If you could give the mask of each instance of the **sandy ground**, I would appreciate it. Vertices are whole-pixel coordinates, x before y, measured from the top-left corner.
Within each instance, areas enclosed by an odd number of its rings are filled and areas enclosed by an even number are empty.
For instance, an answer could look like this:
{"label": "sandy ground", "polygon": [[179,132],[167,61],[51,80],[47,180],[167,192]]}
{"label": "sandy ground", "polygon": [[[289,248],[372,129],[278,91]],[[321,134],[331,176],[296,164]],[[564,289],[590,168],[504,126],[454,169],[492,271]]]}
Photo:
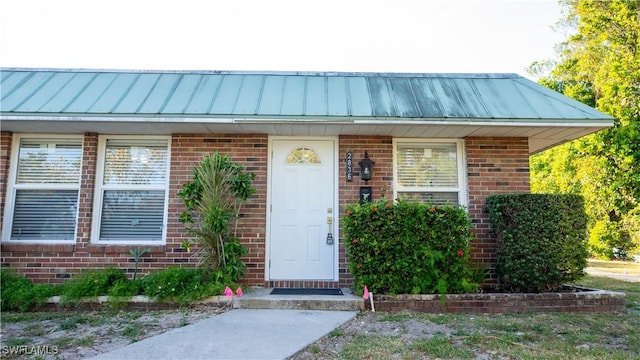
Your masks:
{"label": "sandy ground", "polygon": [[[226,310],[209,307],[200,307],[191,309],[139,312],[94,312],[68,313],[68,317],[39,321],[6,322],[2,320],[0,358],[5,359],[86,359],[124,346],[136,341],[159,334],[178,327],[187,325],[218,314]],[[80,318],[85,320],[75,321]]]}

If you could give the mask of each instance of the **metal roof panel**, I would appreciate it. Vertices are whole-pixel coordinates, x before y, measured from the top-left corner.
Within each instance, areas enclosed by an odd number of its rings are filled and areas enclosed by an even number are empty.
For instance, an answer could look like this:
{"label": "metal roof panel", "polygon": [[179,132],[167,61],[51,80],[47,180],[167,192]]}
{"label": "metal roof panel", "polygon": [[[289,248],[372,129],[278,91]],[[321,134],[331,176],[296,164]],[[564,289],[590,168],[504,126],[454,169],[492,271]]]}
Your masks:
{"label": "metal roof panel", "polygon": [[385,117],[394,116],[397,114],[394,108],[393,100],[390,92],[387,86],[386,78],[376,77],[367,77],[366,80],[368,87],[373,110],[371,115]]}
{"label": "metal roof panel", "polygon": [[350,115],[350,112],[348,108],[348,102],[346,78],[344,77],[332,77],[327,79],[327,114],[333,116],[341,116]]}
{"label": "metal roof panel", "polygon": [[307,78],[305,106],[306,115],[315,116],[324,116],[328,114],[327,103],[327,99],[326,78],[317,76],[312,76]]}
{"label": "metal roof panel", "polygon": [[266,77],[263,87],[261,90],[261,96],[258,110],[258,114],[272,115],[276,115],[280,113],[282,107],[282,103],[284,87],[284,82],[285,78],[282,76],[270,76],[272,75]]}
{"label": "metal roof panel", "polygon": [[174,90],[170,95],[165,104],[162,110],[163,113],[176,114],[184,113],[190,104],[198,87],[203,78],[203,75],[193,74],[180,74],[180,78]]}
{"label": "metal roof panel", "polygon": [[[7,97],[11,95],[14,91],[21,88],[21,84],[29,78],[35,74],[32,72],[20,72],[4,71],[0,71],[0,99],[3,100]],[[2,105],[1,101],[0,105]]]}
{"label": "metal roof panel", "polygon": [[411,85],[411,79],[403,78],[391,78],[387,81],[391,91],[394,104],[398,115],[404,117],[409,117],[413,118],[421,116],[421,112],[418,103],[418,98],[416,98]]}
{"label": "metal roof panel", "polygon": [[411,80],[413,92],[415,97],[420,111],[421,117],[432,118],[439,118],[444,117],[444,110],[442,104],[441,105],[436,95],[436,91],[431,80],[426,78],[415,78]]}
{"label": "metal roof panel", "polygon": [[359,116],[370,116],[372,113],[372,107],[365,77],[359,76],[357,77],[347,77],[347,84],[349,91],[347,95],[350,105],[350,115],[358,117]]}
{"label": "metal roof panel", "polygon": [[114,73],[96,73],[95,76],[88,80],[83,89],[67,106],[65,110],[66,112],[75,113],[89,113],[94,105],[103,95],[106,92],[110,85],[116,79],[118,75]]}
{"label": "metal roof panel", "polygon": [[202,80],[194,91],[192,98],[182,113],[207,114],[212,103],[215,100],[223,75],[214,75],[210,76],[203,76]]}
{"label": "metal roof panel", "polygon": [[160,74],[140,74],[131,85],[131,86],[123,95],[116,107],[111,111],[117,113],[132,111],[132,110],[136,113],[143,113],[142,108],[143,104],[150,95],[160,77]]}
{"label": "metal roof panel", "polygon": [[306,82],[304,77],[295,76],[293,77],[286,77],[284,83],[282,105],[280,112],[283,115],[297,115],[299,116],[304,115],[305,95],[305,88]]}
{"label": "metal roof panel", "polygon": [[[15,89],[7,89],[8,95],[2,99],[2,111],[21,111],[21,105],[30,100],[31,100],[34,95],[50,78],[54,76],[54,73],[48,72],[35,72],[25,79],[19,84],[17,84]],[[3,93],[5,88],[3,83]]]}
{"label": "metal roof panel", "polygon": [[139,113],[154,114],[161,113],[166,104],[180,81],[181,76],[177,74],[161,74],[138,109]]}
{"label": "metal roof panel", "polygon": [[226,75],[222,80],[219,90],[216,95],[211,108],[207,113],[214,114],[232,114],[235,106],[241,86],[245,77],[238,75]]}
{"label": "metal roof panel", "polygon": [[265,80],[265,76],[246,76],[240,89],[233,113],[239,115],[253,115],[257,113],[259,100],[260,98],[262,88]]}
{"label": "metal roof panel", "polygon": [[33,116],[48,114],[73,114],[77,116],[104,116],[108,114],[120,117],[196,117],[209,116],[295,119],[299,120],[314,119],[348,118],[384,122],[436,120],[446,122],[453,118],[468,121],[561,121],[568,119],[583,121],[603,120],[610,122],[611,117],[578,102],[514,74],[415,74],[359,73],[249,72],[215,71],[142,71],[23,69],[1,69],[2,115]]}

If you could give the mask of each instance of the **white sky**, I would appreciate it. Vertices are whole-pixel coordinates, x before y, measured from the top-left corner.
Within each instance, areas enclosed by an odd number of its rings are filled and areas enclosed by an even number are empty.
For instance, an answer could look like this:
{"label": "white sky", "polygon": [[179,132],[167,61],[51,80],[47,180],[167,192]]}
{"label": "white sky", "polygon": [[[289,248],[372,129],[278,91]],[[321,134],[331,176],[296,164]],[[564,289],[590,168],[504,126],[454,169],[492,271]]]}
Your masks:
{"label": "white sky", "polygon": [[407,0],[175,0],[0,0],[0,67],[21,67],[124,69],[204,70],[352,71],[361,72],[512,72],[527,76],[526,69],[532,62],[554,58],[554,45],[564,40],[565,35],[551,28],[562,16],[556,0],[461,0],[457,1]]}

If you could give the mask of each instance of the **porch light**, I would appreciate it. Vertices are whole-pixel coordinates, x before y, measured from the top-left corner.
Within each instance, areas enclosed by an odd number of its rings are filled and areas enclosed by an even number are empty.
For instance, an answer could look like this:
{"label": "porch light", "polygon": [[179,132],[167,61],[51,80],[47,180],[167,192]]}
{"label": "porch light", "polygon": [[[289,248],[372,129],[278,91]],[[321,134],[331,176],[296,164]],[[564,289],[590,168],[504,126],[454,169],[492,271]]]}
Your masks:
{"label": "porch light", "polygon": [[368,151],[365,150],[365,154],[363,159],[359,162],[361,179],[365,181],[365,185],[372,177],[372,168],[375,163],[375,162],[370,159],[368,155]]}

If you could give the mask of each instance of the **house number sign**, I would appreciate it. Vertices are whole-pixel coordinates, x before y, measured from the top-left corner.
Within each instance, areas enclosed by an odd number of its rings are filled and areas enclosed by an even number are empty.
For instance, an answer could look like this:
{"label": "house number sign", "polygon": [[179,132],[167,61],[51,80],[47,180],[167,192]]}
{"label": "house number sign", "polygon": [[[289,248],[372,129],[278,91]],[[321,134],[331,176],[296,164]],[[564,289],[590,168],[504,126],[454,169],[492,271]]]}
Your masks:
{"label": "house number sign", "polygon": [[348,182],[354,181],[353,180],[352,166],[353,164],[353,156],[351,151],[347,151],[346,156],[346,178]]}

